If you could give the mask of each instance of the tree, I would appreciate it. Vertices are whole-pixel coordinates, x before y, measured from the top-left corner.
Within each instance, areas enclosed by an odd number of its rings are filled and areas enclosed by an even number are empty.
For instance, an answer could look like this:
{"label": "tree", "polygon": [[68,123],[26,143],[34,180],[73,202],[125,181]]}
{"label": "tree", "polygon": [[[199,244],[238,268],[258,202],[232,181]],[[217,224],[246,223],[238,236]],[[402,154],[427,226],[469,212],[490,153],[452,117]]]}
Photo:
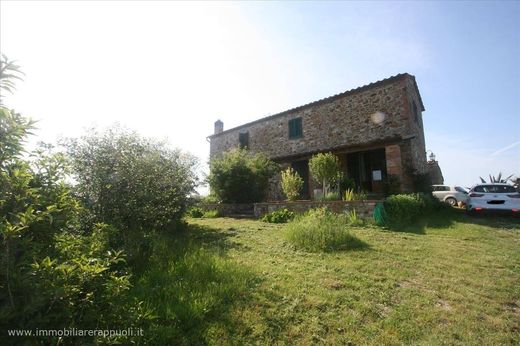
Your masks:
{"label": "tree", "polygon": [[336,155],[330,153],[320,153],[312,157],[309,162],[309,168],[312,176],[317,182],[322,184],[323,192],[324,197],[327,192],[328,186],[332,183],[337,179],[339,170],[339,161]]}
{"label": "tree", "polygon": [[146,232],[169,228],[179,222],[189,203],[189,195],[193,193],[198,181],[195,172],[196,160],[188,154],[168,148],[165,143],[156,141],[142,137],[135,133],[117,127],[113,127],[104,132],[91,131],[86,135],[78,139],[69,139],[64,142],[74,171],[73,176],[77,183],[75,189],[83,205],[91,212],[94,222],[103,222],[112,224],[123,230],[142,231]]}
{"label": "tree", "polygon": [[208,179],[212,195],[213,194],[224,203],[249,203],[258,202],[264,200],[266,196],[268,187],[268,180],[278,169],[277,165],[262,154],[252,154],[248,151],[243,149],[233,149],[224,153],[222,157],[214,158],[210,161],[210,172]]}
{"label": "tree", "polygon": [[288,200],[292,201],[297,199],[299,197],[301,189],[303,186],[304,182],[300,175],[289,166],[286,170],[281,173],[281,183],[282,189]]}

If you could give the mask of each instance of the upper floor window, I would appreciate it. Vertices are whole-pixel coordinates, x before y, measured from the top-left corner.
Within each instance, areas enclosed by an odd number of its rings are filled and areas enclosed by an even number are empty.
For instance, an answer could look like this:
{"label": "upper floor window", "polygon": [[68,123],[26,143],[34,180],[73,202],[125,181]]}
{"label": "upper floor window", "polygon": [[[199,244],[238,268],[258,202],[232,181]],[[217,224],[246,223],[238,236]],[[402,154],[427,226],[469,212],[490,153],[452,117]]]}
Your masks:
{"label": "upper floor window", "polygon": [[240,148],[248,149],[249,147],[249,132],[244,132],[246,133],[239,133],[239,142]]}
{"label": "upper floor window", "polygon": [[301,117],[289,120],[288,124],[289,130],[289,139],[299,138],[302,137],[303,132],[302,131],[302,119]]}

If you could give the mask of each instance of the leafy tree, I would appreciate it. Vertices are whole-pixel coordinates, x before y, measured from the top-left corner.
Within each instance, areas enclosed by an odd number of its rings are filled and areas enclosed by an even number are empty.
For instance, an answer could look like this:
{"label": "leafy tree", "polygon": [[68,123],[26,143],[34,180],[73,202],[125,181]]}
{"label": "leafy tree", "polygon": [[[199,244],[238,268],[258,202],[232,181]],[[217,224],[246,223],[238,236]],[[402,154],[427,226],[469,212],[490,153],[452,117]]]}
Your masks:
{"label": "leafy tree", "polygon": [[219,158],[215,158],[210,161],[210,173],[208,177],[208,181],[213,194],[224,203],[251,203],[261,201],[265,199],[268,187],[268,180],[278,169],[277,165],[262,154],[252,154],[246,150],[242,149],[234,149],[225,153]]}
{"label": "leafy tree", "polygon": [[286,170],[281,173],[281,183],[282,189],[284,193],[290,201],[296,200],[299,196],[304,183],[303,179],[301,178],[299,174],[290,167],[289,166]]}
{"label": "leafy tree", "polygon": [[73,176],[76,182],[75,191],[83,204],[89,212],[93,222],[110,223],[125,231],[136,231],[136,237],[145,232],[168,229],[177,224],[189,205],[189,195],[193,193],[198,181],[194,169],[197,161],[191,156],[178,150],[173,150],[167,147],[166,143],[144,138],[135,133],[117,127],[113,127],[104,132],[91,131],[86,135],[78,139],[69,139],[64,142],[74,171]]}
{"label": "leafy tree", "polygon": [[339,161],[336,155],[330,153],[320,153],[312,157],[309,162],[309,168],[312,176],[317,182],[322,184],[323,190],[323,195],[326,196],[328,187],[331,183],[335,182],[338,176],[339,168]]}

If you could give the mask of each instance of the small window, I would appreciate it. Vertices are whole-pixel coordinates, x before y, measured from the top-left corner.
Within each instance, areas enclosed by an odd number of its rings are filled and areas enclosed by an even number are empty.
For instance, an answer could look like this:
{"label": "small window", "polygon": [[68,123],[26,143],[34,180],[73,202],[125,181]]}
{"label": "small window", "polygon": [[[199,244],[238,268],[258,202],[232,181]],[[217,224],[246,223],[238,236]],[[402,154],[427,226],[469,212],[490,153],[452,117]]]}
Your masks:
{"label": "small window", "polygon": [[301,117],[289,120],[288,124],[289,128],[289,139],[293,139],[302,137],[302,119]]}
{"label": "small window", "polygon": [[240,148],[247,149],[249,148],[249,133],[247,132],[243,133],[239,133],[239,142]]}

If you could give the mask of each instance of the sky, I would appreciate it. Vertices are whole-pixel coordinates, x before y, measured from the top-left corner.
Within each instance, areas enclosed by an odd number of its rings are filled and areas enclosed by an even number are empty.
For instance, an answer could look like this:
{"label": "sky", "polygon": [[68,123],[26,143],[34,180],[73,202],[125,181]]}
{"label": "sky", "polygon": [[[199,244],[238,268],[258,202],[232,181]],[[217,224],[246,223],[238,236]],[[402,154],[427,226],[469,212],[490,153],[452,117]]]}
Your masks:
{"label": "sky", "polygon": [[0,51],[22,66],[25,77],[13,95],[5,95],[5,104],[38,121],[38,129],[30,144],[40,141],[55,142],[59,137],[79,137],[92,125],[102,128],[118,123],[145,136],[168,140],[171,145],[198,156],[202,171],[206,171],[210,147],[205,138],[213,133],[213,123],[220,118],[226,129],[401,73],[407,72],[415,76],[426,109],[423,113],[426,149],[435,153],[447,184],[471,186],[490,174],[520,175],[520,1],[416,2],[189,2],[89,1],[14,1],[0,0]]}

